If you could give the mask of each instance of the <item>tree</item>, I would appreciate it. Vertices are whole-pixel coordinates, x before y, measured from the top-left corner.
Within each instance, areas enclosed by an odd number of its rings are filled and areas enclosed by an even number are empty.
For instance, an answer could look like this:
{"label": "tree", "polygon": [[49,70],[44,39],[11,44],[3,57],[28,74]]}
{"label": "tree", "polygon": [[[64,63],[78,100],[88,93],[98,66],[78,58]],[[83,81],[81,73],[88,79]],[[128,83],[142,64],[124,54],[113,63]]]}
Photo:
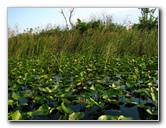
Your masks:
{"label": "tree", "polygon": [[[74,27],[74,25],[71,20],[72,16],[73,16],[74,8],[73,8],[69,10],[70,12],[69,18],[69,22],[72,28]],[[63,16],[65,20],[66,24],[66,29],[69,30],[69,27],[66,16],[65,15],[63,10],[60,11],[60,12]]]}
{"label": "tree", "polygon": [[145,29],[150,30],[156,28],[157,30],[158,26],[158,17],[154,17],[154,14],[156,10],[156,8],[152,9],[148,8],[141,8],[141,17],[139,17],[139,20],[138,29],[144,30]]}
{"label": "tree", "polygon": [[81,35],[88,30],[89,25],[87,25],[87,23],[82,21],[78,18],[77,20],[76,27],[75,26],[76,30],[78,30]]}

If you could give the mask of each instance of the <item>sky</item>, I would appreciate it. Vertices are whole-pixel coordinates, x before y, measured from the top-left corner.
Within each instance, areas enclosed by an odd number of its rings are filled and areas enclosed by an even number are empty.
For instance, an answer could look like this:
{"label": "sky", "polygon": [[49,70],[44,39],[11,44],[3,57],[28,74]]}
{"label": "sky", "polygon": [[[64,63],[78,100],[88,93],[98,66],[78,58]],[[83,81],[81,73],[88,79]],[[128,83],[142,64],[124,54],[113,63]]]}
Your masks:
{"label": "sky", "polygon": [[[18,26],[18,32],[20,33],[27,29],[28,28],[33,28],[38,27],[42,29],[45,29],[48,24],[50,24],[53,26],[59,26],[62,28],[66,27],[65,26],[65,20],[61,13],[60,14],[61,9],[63,9],[64,13],[68,20],[69,15],[69,11],[71,8],[17,8],[9,7],[8,10],[8,27],[13,28],[11,29],[16,29],[16,26]],[[72,22],[75,23],[77,18],[80,18],[81,20],[88,21],[90,20],[90,16],[94,15],[97,16],[102,16],[102,14],[104,14],[111,15],[114,23],[123,24],[129,22],[127,21],[131,21],[133,23],[138,23],[139,21],[139,16],[141,16],[141,10],[137,8],[76,8],[75,7],[74,12],[72,19]],[[158,14],[156,10],[156,15]]]}

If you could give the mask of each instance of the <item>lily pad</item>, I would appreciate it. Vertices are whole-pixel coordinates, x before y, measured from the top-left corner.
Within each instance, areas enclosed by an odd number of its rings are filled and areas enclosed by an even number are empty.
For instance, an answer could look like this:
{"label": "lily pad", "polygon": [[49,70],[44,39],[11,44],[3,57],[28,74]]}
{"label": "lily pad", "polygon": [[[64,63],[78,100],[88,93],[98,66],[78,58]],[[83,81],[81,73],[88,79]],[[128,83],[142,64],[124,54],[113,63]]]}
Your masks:
{"label": "lily pad", "polygon": [[142,104],[138,104],[136,105],[140,108],[144,108],[145,109],[149,108],[149,107]]}
{"label": "lily pad", "polygon": [[119,104],[119,100],[113,99],[106,99],[110,102],[108,103],[115,104]]}
{"label": "lily pad", "polygon": [[23,118],[19,110],[16,110],[12,115],[12,120],[22,120]]}
{"label": "lily pad", "polygon": [[17,103],[16,101],[9,99],[8,100],[8,105],[13,105]]}
{"label": "lily pad", "polygon": [[43,116],[46,115],[50,114],[54,108],[50,108],[47,104],[45,104],[41,106],[40,105],[39,109],[32,112],[28,112],[27,114],[32,117],[39,115]]}
{"label": "lily pad", "polygon": [[82,112],[73,112],[73,113],[69,115],[69,120],[78,120],[84,117],[86,115]]}
{"label": "lily pad", "polygon": [[121,114],[118,118],[118,120],[132,120],[132,117],[126,117],[122,115]]}
{"label": "lily pad", "polygon": [[95,89],[94,85],[93,85],[89,88],[94,91]]}
{"label": "lily pad", "polygon": [[105,115],[103,115],[99,117],[98,120],[118,120],[118,116]]}
{"label": "lily pad", "polygon": [[134,105],[138,104],[138,103],[130,99],[127,99],[126,97],[125,102],[126,102],[130,104],[136,104]]}
{"label": "lily pad", "polygon": [[13,93],[12,95],[12,98],[16,100],[20,100],[23,96],[21,92],[17,93]]}
{"label": "lily pad", "polygon": [[65,106],[63,101],[61,104],[62,110],[65,112],[63,113],[69,114],[73,113],[73,110],[72,109]]}
{"label": "lily pad", "polygon": [[152,110],[152,115],[158,115],[158,110]]}

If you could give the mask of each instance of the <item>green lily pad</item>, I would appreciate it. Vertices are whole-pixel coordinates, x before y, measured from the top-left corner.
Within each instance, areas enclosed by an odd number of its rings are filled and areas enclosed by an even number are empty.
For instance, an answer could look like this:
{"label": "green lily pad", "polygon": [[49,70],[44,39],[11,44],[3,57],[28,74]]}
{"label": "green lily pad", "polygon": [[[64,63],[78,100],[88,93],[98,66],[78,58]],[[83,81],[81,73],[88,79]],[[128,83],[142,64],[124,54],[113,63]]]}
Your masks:
{"label": "green lily pad", "polygon": [[41,116],[50,114],[50,111],[51,113],[54,108],[50,109],[50,107],[46,104],[45,104],[41,106],[40,105],[39,109],[32,112],[30,112],[26,113],[30,116],[35,117],[33,116],[41,115]]}
{"label": "green lily pad", "polygon": [[91,90],[95,90],[95,88],[93,84],[90,88]]}
{"label": "green lily pad", "polygon": [[72,109],[65,106],[63,101],[61,104],[62,109],[64,112],[65,113],[69,114],[73,113],[73,110]]}
{"label": "green lily pad", "polygon": [[62,99],[63,102],[67,104],[68,104],[72,102],[67,99]]}
{"label": "green lily pad", "polygon": [[48,92],[44,89],[46,88],[40,87],[38,87],[39,90],[43,92]]}
{"label": "green lily pad", "polygon": [[149,107],[142,104],[138,104],[136,105],[140,108],[144,108],[145,109],[149,108]]}
{"label": "green lily pad", "polygon": [[16,101],[9,99],[8,100],[8,105],[12,105],[16,104]]}
{"label": "green lily pad", "polygon": [[120,89],[117,90],[111,89],[109,91],[108,89],[105,93],[104,91],[103,98],[105,99],[118,97],[121,93],[122,95],[122,90]]}
{"label": "green lily pad", "polygon": [[[48,75],[41,75],[39,79],[48,79]],[[43,70],[43,69],[42,68],[42,70]]]}
{"label": "green lily pad", "polygon": [[99,117],[98,120],[118,120],[118,116],[113,116],[107,115],[103,115]]}
{"label": "green lily pad", "polygon": [[16,100],[20,100],[23,96],[22,93],[18,92],[20,93],[14,93],[12,94],[12,98]]}
{"label": "green lily pad", "polygon": [[114,84],[113,82],[112,86],[109,86],[112,88],[116,90],[120,89],[120,85]]}
{"label": "green lily pad", "polygon": [[104,87],[101,85],[97,83],[96,85],[95,85],[98,90],[104,90]]}
{"label": "green lily pad", "polygon": [[61,106],[58,106],[56,109],[63,113],[63,110]]}
{"label": "green lily pad", "polygon": [[106,99],[110,102],[108,103],[115,104],[119,104],[119,100],[113,99]]}
{"label": "green lily pad", "polygon": [[158,115],[158,110],[152,110],[152,115]]}
{"label": "green lily pad", "polygon": [[55,87],[51,90],[54,92],[58,90],[61,86],[59,83],[58,85],[54,86]]}
{"label": "green lily pad", "polygon": [[150,114],[151,116],[152,114],[152,113],[150,109],[146,109],[146,112]]}
{"label": "green lily pad", "polygon": [[60,115],[59,119],[57,120],[66,120],[66,115]]}
{"label": "green lily pad", "polygon": [[136,104],[134,105],[138,104],[138,103],[130,99],[127,99],[126,97],[125,102],[126,102],[130,104]]}
{"label": "green lily pad", "polygon": [[23,118],[19,110],[16,110],[12,115],[12,120],[22,120]]}
{"label": "green lily pad", "polygon": [[45,87],[46,92],[51,93],[53,92],[47,87]]}
{"label": "green lily pad", "polygon": [[69,120],[78,120],[84,117],[86,115],[82,112],[73,112],[73,113],[69,115]]}
{"label": "green lily pad", "polygon": [[97,105],[97,106],[102,107],[106,104],[103,102],[99,102]]}
{"label": "green lily pad", "polygon": [[118,120],[132,120],[132,117],[126,117],[122,115],[121,114],[118,118]]}
{"label": "green lily pad", "polygon": [[98,104],[94,99],[90,98],[91,104],[95,105],[99,105]]}

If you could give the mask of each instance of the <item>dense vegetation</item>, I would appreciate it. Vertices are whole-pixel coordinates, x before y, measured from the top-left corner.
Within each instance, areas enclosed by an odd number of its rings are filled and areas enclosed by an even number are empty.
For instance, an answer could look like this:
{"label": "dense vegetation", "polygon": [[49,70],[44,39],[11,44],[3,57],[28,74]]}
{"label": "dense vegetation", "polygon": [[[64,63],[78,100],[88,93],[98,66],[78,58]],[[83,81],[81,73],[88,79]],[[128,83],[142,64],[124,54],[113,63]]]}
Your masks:
{"label": "dense vegetation", "polygon": [[[49,120],[74,120],[78,119],[89,120],[133,120],[158,120],[158,29],[155,27],[140,29],[140,26],[145,23],[140,17],[140,24],[135,25],[132,30],[127,30],[124,26],[113,23],[106,25],[100,20],[93,20],[89,22],[84,22],[78,19],[76,25],[69,29],[51,28],[48,30],[43,30],[39,32],[39,28],[28,30],[21,34],[8,38],[8,58],[9,67],[8,78],[9,82],[8,89],[8,119],[11,120],[36,120],[40,119]],[[135,111],[132,113],[138,112],[138,114],[130,114],[131,109]],[[151,25],[156,27],[156,24]],[[148,19],[153,21],[153,19]]]}

